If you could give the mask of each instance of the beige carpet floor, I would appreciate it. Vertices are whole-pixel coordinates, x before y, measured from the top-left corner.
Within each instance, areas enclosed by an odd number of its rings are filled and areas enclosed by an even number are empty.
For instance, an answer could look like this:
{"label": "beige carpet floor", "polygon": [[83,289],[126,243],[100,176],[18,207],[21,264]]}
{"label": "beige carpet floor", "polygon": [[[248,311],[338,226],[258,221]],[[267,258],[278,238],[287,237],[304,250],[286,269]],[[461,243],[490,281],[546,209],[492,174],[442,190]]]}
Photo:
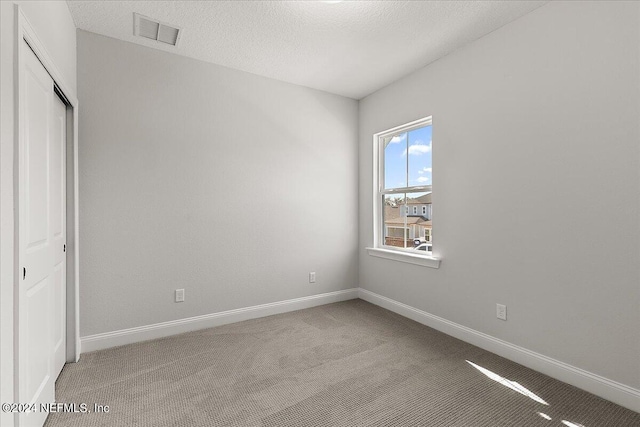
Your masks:
{"label": "beige carpet floor", "polygon": [[109,405],[109,413],[58,413],[49,415],[46,427],[71,426],[176,426],[571,426],[640,426],[640,414],[631,411],[361,300],[353,300],[100,351],[83,354],[79,363],[66,365],[56,384],[57,400],[61,402]]}

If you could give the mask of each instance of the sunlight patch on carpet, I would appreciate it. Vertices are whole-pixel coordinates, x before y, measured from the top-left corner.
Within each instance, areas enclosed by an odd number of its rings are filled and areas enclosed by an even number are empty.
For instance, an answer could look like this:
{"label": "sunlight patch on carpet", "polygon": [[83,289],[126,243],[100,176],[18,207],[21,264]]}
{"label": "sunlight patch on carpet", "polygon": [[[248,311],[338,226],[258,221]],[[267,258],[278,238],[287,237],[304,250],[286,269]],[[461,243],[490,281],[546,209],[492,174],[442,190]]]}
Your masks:
{"label": "sunlight patch on carpet", "polygon": [[489,378],[515,391],[532,399],[537,402],[548,405],[548,403],[531,391],[518,383],[514,381],[509,380],[495,373],[472,362],[466,359],[467,362]]}

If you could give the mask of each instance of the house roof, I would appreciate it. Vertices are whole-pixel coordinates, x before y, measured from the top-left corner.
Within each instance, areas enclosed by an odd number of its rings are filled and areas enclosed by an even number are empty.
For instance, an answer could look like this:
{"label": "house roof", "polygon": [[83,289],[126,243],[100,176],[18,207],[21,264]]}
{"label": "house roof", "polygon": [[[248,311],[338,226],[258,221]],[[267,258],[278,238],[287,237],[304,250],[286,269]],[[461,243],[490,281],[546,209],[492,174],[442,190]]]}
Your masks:
{"label": "house roof", "polygon": [[[422,217],[414,216],[416,217],[408,217],[406,222],[408,225],[412,225],[431,226],[432,224],[431,220],[426,220]],[[386,219],[384,224],[391,225],[404,225],[404,218],[397,218],[393,219]]]}
{"label": "house roof", "polygon": [[406,199],[408,200],[407,204],[430,204],[432,203],[431,198],[432,193],[428,193],[424,195],[416,198],[410,198]]}
{"label": "house roof", "polygon": [[[397,224],[401,225],[405,223],[405,219],[401,214],[401,209],[398,207],[389,206],[385,206],[384,214],[385,224]],[[431,226],[431,220],[426,220],[420,216],[408,216],[406,219],[407,224],[417,224],[425,226]]]}
{"label": "house roof", "polygon": [[[421,195],[423,196],[413,198],[409,197],[407,199],[407,204],[409,205],[422,204],[431,204],[431,194],[433,193],[428,193],[424,195]],[[402,200],[401,195],[398,195],[398,199]]]}

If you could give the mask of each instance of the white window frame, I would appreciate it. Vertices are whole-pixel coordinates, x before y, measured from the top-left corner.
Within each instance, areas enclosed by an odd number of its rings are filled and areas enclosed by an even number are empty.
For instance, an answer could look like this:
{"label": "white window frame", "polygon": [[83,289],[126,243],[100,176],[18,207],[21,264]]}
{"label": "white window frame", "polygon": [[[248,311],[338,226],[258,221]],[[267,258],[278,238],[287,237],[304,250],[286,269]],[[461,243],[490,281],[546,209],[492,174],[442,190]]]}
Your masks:
{"label": "white window frame", "polygon": [[405,188],[384,189],[384,139],[388,137],[420,128],[432,125],[432,115],[424,118],[374,134],[373,141],[373,246],[365,248],[371,256],[434,268],[439,268],[440,259],[432,254],[418,254],[416,250],[384,245],[385,226],[383,222],[383,196],[391,194],[403,194],[409,192],[432,192],[432,185],[403,187]]}

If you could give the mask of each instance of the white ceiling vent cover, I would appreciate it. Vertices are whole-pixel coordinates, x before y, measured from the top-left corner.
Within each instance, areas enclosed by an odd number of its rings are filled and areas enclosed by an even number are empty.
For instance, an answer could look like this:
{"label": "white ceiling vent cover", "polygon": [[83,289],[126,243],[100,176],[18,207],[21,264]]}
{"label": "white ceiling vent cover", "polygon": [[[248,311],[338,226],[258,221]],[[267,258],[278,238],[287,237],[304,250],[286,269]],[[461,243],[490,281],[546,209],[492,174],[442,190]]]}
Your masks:
{"label": "white ceiling vent cover", "polygon": [[158,21],[136,13],[134,13],[134,35],[143,37],[170,45],[176,46],[180,38],[181,33],[181,29]]}

